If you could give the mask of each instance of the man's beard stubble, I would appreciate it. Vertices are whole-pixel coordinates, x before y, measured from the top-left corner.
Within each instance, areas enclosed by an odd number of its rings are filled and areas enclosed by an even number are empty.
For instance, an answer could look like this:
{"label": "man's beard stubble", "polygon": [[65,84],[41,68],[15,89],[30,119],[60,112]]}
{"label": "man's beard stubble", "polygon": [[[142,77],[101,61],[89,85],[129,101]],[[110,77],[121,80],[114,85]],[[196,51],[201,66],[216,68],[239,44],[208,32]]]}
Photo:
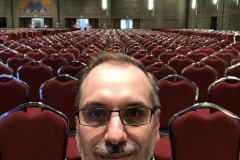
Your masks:
{"label": "man's beard stubble", "polygon": [[[115,145],[109,142],[105,142],[104,144],[95,146],[92,150],[93,156],[95,156],[96,160],[101,157],[101,155],[105,156],[118,153],[123,153],[128,154],[133,153],[131,154],[136,154],[141,151],[141,149],[139,145],[135,144],[129,144],[125,142],[120,142],[119,144]],[[144,156],[142,160],[150,160],[153,155],[155,144],[155,142],[156,136],[152,136],[147,147],[145,151]],[[85,147],[82,143],[81,145],[81,141],[78,136],[79,132],[77,129],[76,137],[78,150],[80,154],[82,160],[90,160],[86,154]]]}

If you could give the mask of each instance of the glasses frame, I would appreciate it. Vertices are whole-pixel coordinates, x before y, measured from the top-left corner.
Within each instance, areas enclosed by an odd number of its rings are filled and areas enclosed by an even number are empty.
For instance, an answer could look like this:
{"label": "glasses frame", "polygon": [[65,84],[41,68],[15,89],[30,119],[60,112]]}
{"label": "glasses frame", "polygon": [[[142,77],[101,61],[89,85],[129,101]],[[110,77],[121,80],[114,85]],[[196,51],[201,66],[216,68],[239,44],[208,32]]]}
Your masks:
{"label": "glasses frame", "polygon": [[[76,115],[78,119],[79,124],[85,126],[97,127],[106,125],[109,122],[111,115],[112,112],[118,112],[119,116],[121,120],[122,124],[130,126],[138,126],[145,125],[151,123],[152,115],[155,113],[156,109],[155,110],[147,107],[131,107],[129,108],[122,109],[116,110],[110,110],[99,108],[94,108],[95,109],[100,109],[104,110],[108,112],[108,117],[105,123],[98,125],[90,125],[81,123],[80,120],[79,115],[80,117],[79,113],[80,111],[94,109],[92,108],[84,109],[79,109],[76,111]],[[133,109],[136,108],[143,108],[147,109],[151,111],[150,114],[151,114],[148,122],[143,123],[139,124],[128,124],[124,123],[123,119],[122,121],[121,111],[127,110],[129,109]]]}

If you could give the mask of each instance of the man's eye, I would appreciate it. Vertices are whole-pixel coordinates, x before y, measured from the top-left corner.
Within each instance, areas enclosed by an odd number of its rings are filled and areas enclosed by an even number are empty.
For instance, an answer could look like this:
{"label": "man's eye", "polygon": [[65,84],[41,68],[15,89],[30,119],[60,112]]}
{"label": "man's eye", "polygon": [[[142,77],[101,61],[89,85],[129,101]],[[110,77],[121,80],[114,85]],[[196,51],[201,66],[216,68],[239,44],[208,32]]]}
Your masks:
{"label": "man's eye", "polygon": [[141,116],[143,111],[141,110],[143,109],[130,109],[126,111],[124,115],[124,117],[137,117]]}
{"label": "man's eye", "polygon": [[107,116],[107,112],[103,110],[90,110],[89,113],[90,116],[95,118],[106,117]]}

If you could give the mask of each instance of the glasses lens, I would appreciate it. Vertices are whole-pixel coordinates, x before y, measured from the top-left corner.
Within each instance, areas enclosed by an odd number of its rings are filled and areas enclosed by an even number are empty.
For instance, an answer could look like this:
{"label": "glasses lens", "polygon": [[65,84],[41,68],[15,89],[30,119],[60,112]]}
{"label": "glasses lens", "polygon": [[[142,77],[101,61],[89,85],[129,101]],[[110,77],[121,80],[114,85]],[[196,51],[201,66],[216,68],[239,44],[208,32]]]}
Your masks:
{"label": "glasses lens", "polygon": [[131,125],[140,125],[150,123],[151,119],[151,109],[147,108],[143,108],[145,107],[141,108],[130,108],[122,110],[120,112],[121,117],[124,124]]}
{"label": "glasses lens", "polygon": [[100,126],[106,124],[109,118],[109,112],[108,110],[98,109],[83,109],[85,110],[80,110],[79,113],[80,123],[83,125],[96,126]]}

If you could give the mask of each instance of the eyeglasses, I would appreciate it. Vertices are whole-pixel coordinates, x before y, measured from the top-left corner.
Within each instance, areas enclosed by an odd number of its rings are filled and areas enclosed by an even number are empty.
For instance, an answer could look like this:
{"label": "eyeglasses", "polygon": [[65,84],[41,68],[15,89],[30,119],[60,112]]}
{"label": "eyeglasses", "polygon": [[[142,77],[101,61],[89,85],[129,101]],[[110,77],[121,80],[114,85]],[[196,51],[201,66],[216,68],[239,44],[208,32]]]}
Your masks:
{"label": "eyeglasses", "polygon": [[121,120],[124,125],[136,126],[143,125],[147,124],[151,122],[152,116],[155,112],[153,109],[144,107],[136,107],[132,108],[129,108],[117,110],[108,110],[100,108],[82,109],[77,110],[76,114],[78,118],[79,122],[79,124],[86,126],[90,126],[95,127],[102,126],[107,124],[110,118],[111,113],[114,112],[118,112]]}

